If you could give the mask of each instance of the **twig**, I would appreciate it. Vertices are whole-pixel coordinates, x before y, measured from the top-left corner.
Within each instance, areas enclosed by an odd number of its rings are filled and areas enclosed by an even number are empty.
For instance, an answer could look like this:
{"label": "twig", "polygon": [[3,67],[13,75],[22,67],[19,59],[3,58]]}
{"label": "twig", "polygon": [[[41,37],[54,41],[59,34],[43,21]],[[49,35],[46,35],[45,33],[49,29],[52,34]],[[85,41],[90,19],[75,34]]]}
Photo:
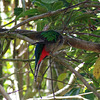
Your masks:
{"label": "twig", "polygon": [[99,35],[88,33],[76,32],[72,32],[69,34],[73,34],[84,35],[91,36],[95,37],[100,38],[100,35]]}
{"label": "twig", "polygon": [[26,41],[33,44],[35,43],[35,41],[23,35],[19,34],[14,34],[10,33],[8,34],[13,36],[13,38],[17,38],[16,37]]}
{"label": "twig", "polygon": [[5,92],[4,88],[0,85],[0,93],[8,100],[12,100],[6,92]]}
{"label": "twig", "polygon": [[[84,7],[93,7],[100,8],[100,5],[94,4],[85,4]],[[99,4],[100,4],[100,2],[96,2]]]}
{"label": "twig", "polygon": [[4,27],[16,21],[14,20],[16,19],[13,20],[10,22],[4,25],[0,26],[0,28],[3,27]]}
{"label": "twig", "polygon": [[16,62],[16,61],[23,62],[31,62],[36,60],[34,59],[0,59],[0,61],[5,61]]}
{"label": "twig", "polygon": [[[89,92],[80,94],[78,95],[82,96],[90,94],[93,94],[93,92]],[[100,90],[97,90],[97,92],[100,92]]]}
{"label": "twig", "polygon": [[[44,79],[49,80],[54,80],[52,81],[59,82],[64,84],[68,84],[62,81],[58,80],[52,78],[52,79],[51,78],[43,77]],[[46,70],[47,72],[48,67]],[[41,76],[37,76],[40,77],[41,79]],[[71,85],[70,83],[69,85]],[[43,76],[43,75],[42,74],[42,76]]]}
{"label": "twig", "polygon": [[[17,73],[27,65],[27,62],[24,66],[15,72],[6,76],[5,76],[1,78],[0,77],[0,81],[6,79],[12,75]],[[25,72],[24,71],[24,73],[25,73]]]}
{"label": "twig", "polygon": [[8,40],[7,43],[7,45],[6,45],[4,50],[3,51],[0,55],[0,58],[2,58],[4,54],[5,54],[8,49],[10,45],[10,40]]}
{"label": "twig", "polygon": [[[54,100],[55,100],[54,88],[53,87],[53,80],[52,80],[51,81],[52,88],[53,96]],[[52,79],[52,69],[51,64],[52,64],[51,57],[50,55],[50,66],[51,78]]]}
{"label": "twig", "polygon": [[[85,98],[84,98],[78,95],[74,95],[76,96],[55,96],[55,99],[62,99],[60,100],[64,99],[68,99],[69,100],[69,99],[73,100],[71,99],[84,100],[90,100]],[[50,100],[54,99],[54,97],[42,97],[42,100]],[[37,99],[40,100],[40,98],[34,98],[37,100]]]}

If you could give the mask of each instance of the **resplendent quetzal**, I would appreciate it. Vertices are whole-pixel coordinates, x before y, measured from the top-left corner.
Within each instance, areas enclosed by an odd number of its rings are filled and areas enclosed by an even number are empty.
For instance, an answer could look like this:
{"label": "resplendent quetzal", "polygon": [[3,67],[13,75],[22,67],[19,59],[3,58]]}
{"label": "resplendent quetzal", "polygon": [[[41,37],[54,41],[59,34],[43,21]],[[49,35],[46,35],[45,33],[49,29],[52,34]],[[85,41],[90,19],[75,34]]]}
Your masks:
{"label": "resplendent quetzal", "polygon": [[44,42],[41,42],[37,43],[35,50],[35,72],[34,76],[35,82],[37,79],[37,78],[39,70],[44,58],[45,58],[51,54],[52,54],[56,51],[62,46],[63,42],[63,38],[61,34],[55,31],[51,30],[47,31],[45,31],[40,34],[40,36],[43,41]]}

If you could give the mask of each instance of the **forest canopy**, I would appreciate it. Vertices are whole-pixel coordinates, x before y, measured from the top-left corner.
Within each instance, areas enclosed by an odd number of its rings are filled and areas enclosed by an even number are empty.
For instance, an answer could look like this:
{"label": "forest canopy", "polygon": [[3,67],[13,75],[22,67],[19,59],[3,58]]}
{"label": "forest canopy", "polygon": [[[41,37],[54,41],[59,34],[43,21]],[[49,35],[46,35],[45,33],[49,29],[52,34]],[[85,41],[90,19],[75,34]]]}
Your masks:
{"label": "forest canopy", "polygon": [[[8,100],[12,100],[16,97],[16,100],[28,100],[28,99],[32,100],[41,99],[46,100],[53,99],[70,100],[68,99],[79,100],[95,100],[100,99],[100,1],[98,0],[1,0],[0,3],[0,100],[4,100],[4,98]],[[62,48],[58,50],[53,54],[45,58],[41,66],[37,82],[34,81],[35,63],[35,56],[34,56],[36,44],[44,40],[41,37],[41,33],[49,30],[53,30],[60,33],[63,38],[63,43]],[[48,38],[49,39],[50,35]]]}

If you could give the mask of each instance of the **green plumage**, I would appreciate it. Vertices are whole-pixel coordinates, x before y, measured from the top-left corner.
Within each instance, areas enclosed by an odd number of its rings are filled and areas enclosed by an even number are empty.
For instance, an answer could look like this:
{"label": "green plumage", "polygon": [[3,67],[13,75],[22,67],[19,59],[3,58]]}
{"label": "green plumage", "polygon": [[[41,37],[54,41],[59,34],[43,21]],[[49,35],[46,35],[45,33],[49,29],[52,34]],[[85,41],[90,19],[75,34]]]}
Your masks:
{"label": "green plumage", "polygon": [[59,35],[61,35],[57,32],[52,30],[48,31],[46,31],[41,33],[41,35],[46,41],[51,42],[56,42],[58,38]]}

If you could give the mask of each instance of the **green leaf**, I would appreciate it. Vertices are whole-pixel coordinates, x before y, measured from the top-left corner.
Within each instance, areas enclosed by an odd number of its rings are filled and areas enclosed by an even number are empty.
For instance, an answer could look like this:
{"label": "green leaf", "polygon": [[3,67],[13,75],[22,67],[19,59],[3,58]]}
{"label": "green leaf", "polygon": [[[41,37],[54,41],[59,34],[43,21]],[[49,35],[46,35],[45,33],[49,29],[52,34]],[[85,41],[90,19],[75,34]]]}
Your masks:
{"label": "green leaf", "polygon": [[50,4],[55,2],[59,0],[41,0],[42,2]]}
{"label": "green leaf", "polygon": [[61,1],[57,1],[59,2],[55,2],[53,5],[53,10],[55,10],[59,9],[63,7],[63,2]]}
{"label": "green leaf", "polygon": [[96,61],[94,67],[93,74],[97,80],[98,79],[100,78],[100,56]]}
{"label": "green leaf", "polygon": [[[67,73],[63,73],[59,75],[57,80],[62,81],[66,78]],[[61,89],[64,87],[64,84],[60,82],[57,82],[58,88]]]}
{"label": "green leaf", "polygon": [[89,18],[94,16],[94,14],[83,14],[85,13],[82,14],[77,16],[77,17],[74,19],[78,21],[83,20],[89,19]]}
{"label": "green leaf", "polygon": [[87,53],[83,59],[83,61],[88,62],[86,61],[91,62],[94,58],[95,60],[95,58],[97,55],[97,53]]}
{"label": "green leaf", "polygon": [[21,17],[23,17],[27,15],[34,15],[38,13],[37,9],[30,9],[26,11],[21,13],[16,19],[17,20]]}
{"label": "green leaf", "polygon": [[[95,95],[93,94],[90,94],[83,96],[89,100],[96,100],[94,99]],[[87,89],[86,88],[85,93],[91,92]]]}
{"label": "green leaf", "polygon": [[100,35],[100,30],[96,30],[91,33],[95,34]]}
{"label": "green leaf", "polygon": [[[71,2],[71,0],[61,0],[63,3],[65,7],[69,7]],[[72,4],[74,2],[73,0]]]}
{"label": "green leaf", "polygon": [[38,12],[43,13],[45,13],[49,10],[47,8],[43,6],[38,6],[40,7],[37,7]]}
{"label": "green leaf", "polygon": [[42,31],[45,25],[48,24],[48,20],[38,20],[37,23],[37,31]]}
{"label": "green leaf", "polygon": [[18,16],[19,15],[23,12],[23,8],[14,8],[14,15]]}

